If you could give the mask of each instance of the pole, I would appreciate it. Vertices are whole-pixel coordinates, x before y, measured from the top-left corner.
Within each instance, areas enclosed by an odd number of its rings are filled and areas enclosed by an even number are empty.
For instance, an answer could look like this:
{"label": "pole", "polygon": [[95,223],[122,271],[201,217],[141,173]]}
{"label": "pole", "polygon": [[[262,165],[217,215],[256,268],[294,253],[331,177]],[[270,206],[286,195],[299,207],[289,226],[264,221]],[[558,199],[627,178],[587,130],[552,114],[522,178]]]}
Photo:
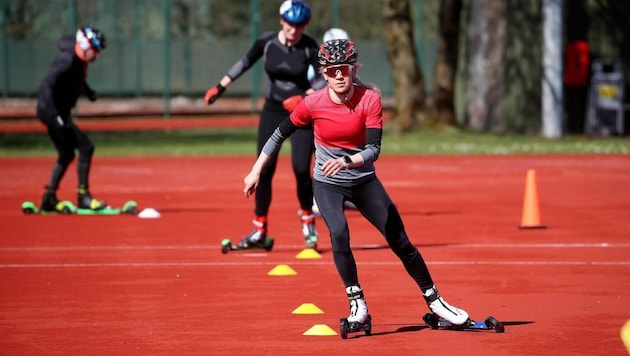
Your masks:
{"label": "pole", "polygon": [[163,115],[165,118],[170,116],[170,0],[162,0],[162,5],[164,24],[163,37],[164,35],[164,50],[163,54],[164,60],[164,67],[163,74],[164,72],[163,109]]}
{"label": "pole", "polygon": [[2,93],[3,98],[6,99],[8,98],[9,84],[9,70],[10,72],[8,49],[8,38],[6,30],[5,5],[5,0],[0,0],[0,30],[2,42],[2,85],[3,88]]}
{"label": "pole", "polygon": [[562,51],[562,0],[543,0],[543,23],[544,45],[543,57],[542,100],[543,107],[542,118],[542,133],[545,138],[557,138],[562,136],[563,106]]}
{"label": "pole", "polygon": [[134,58],[135,78],[134,93],[136,98],[141,97],[142,87],[142,72],[141,57],[142,55],[140,39],[140,34],[141,30],[140,25],[140,11],[139,0],[134,0],[133,9],[133,46]]}
{"label": "pole", "polygon": [[69,18],[70,24],[69,22],[70,29],[70,33],[75,33],[78,29],[77,13],[76,9],[77,7],[76,0],[70,0],[69,7]]}
{"label": "pole", "polygon": [[[250,0],[250,14],[251,18],[250,25],[251,23],[250,31],[251,35],[250,35],[252,44],[256,40],[259,35],[260,29],[260,0]],[[257,100],[259,95],[260,81],[260,66],[257,65],[252,68],[252,80],[251,103],[251,112],[253,113],[257,111]]]}

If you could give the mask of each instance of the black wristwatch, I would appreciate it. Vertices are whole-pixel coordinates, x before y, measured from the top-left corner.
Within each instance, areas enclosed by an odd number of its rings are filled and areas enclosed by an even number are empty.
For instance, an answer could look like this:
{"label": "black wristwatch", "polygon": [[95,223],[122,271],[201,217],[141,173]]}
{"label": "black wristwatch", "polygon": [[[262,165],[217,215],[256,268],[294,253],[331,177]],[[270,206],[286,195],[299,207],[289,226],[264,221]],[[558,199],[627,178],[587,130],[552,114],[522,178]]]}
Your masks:
{"label": "black wristwatch", "polygon": [[350,157],[350,156],[345,155],[347,156],[343,156],[343,159],[344,161],[348,166],[353,163]]}

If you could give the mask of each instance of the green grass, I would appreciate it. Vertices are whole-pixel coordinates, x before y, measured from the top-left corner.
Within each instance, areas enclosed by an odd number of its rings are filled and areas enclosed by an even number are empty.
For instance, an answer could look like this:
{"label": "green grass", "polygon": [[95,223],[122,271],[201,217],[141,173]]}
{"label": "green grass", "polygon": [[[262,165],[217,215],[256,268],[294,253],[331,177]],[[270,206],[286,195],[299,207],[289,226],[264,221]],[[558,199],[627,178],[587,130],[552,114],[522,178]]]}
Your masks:
{"label": "green grass", "polygon": [[[482,134],[451,130],[442,132],[420,131],[404,134],[384,133],[382,154],[432,155],[437,154],[491,154],[496,155],[519,154],[630,154],[630,140],[622,137],[607,137],[589,138],[582,136],[566,136],[559,139],[546,139],[541,137],[528,135],[504,135]],[[146,156],[157,155],[178,156],[211,155],[251,155],[255,154],[256,128],[230,128],[223,129],[166,130],[158,131],[104,132],[89,132],[88,135],[95,144],[97,154],[105,156]],[[46,133],[0,133],[0,156],[56,156],[54,148]],[[291,146],[287,143],[281,153],[286,153]]]}

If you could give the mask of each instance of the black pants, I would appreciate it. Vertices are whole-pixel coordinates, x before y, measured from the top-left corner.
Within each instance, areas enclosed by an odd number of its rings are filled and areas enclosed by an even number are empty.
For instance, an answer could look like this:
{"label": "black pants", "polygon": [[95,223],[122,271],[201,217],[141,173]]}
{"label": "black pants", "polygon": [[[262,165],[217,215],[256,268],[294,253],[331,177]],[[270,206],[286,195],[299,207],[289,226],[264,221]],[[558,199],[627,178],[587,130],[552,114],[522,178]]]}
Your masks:
{"label": "black pants", "polygon": [[94,145],[87,135],[73,122],[68,118],[39,118],[46,125],[48,134],[54,145],[58,154],[58,158],[53,168],[48,186],[52,190],[56,190],[68,167],[75,157],[75,150],[78,150],[79,154],[78,165],[77,169],[79,186],[83,187],[87,189],[89,185],[89,174],[92,158],[94,151]]}
{"label": "black pants", "polygon": [[413,278],[423,292],[432,287],[433,282],[425,262],[416,247],[410,242],[398,211],[378,178],[375,176],[366,181],[351,187],[343,187],[317,181],[313,183],[315,196],[322,217],[329,229],[334,261],[339,274],[345,286],[359,285],[356,263],[351,249],[349,228],[344,211],[344,201],[348,200],[355,204],[358,210],[385,238],[390,248],[402,262],[409,275]]}
{"label": "black pants", "polygon": [[[313,202],[312,178],[311,171],[314,148],[314,142],[312,126],[308,126],[297,130],[291,137],[291,152],[293,172],[296,179],[297,198],[301,209],[307,210],[311,210]],[[289,113],[283,108],[281,103],[271,100],[267,100],[264,105],[258,127],[257,148],[257,154],[260,154],[264,145],[274,131],[283,120],[288,117]],[[258,186],[255,195],[255,212],[256,216],[267,216],[272,199],[272,180],[276,170],[278,158],[278,154],[272,156],[261,172]]]}
{"label": "black pants", "polygon": [[566,125],[566,132],[573,134],[582,134],[584,131],[584,126],[587,113],[588,91],[588,87],[572,87],[564,86],[565,100],[564,99],[567,120]]}

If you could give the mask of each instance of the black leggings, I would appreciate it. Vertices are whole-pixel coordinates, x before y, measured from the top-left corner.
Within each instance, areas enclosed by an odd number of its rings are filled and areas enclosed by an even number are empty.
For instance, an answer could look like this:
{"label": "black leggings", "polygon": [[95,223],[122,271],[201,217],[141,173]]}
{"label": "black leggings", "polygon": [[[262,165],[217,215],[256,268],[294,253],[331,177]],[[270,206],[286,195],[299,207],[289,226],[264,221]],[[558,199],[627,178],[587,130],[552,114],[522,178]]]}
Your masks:
{"label": "black leggings", "polygon": [[[297,129],[291,136],[291,151],[293,171],[296,179],[297,195],[301,209],[312,210],[313,198],[312,178],[311,173],[314,148],[314,142],[312,126],[309,126]],[[263,146],[278,126],[290,114],[283,108],[281,103],[268,99],[263,106],[258,128],[257,147],[257,155],[261,153]],[[278,154],[272,156],[261,172],[255,195],[255,216],[267,216],[272,199],[272,180],[277,166]]]}
{"label": "black leggings", "polygon": [[356,263],[350,245],[350,235],[347,221],[344,211],[344,201],[351,201],[362,215],[384,236],[390,248],[402,262],[406,270],[423,292],[433,286],[433,281],[423,258],[418,250],[410,241],[405,231],[404,225],[398,211],[378,178],[375,176],[366,181],[351,187],[343,187],[317,181],[313,183],[315,196],[321,216],[329,228],[334,261],[339,274],[345,286],[359,285]]}
{"label": "black leggings", "polygon": [[68,119],[62,126],[52,118],[42,121],[47,127],[47,131],[58,153],[57,161],[53,167],[50,179],[48,185],[49,189],[56,190],[68,167],[75,157],[75,150],[78,150],[79,154],[77,169],[79,186],[87,188],[89,185],[89,175],[92,157],[94,152],[94,145],[87,135],[78,128],[78,126]]}

